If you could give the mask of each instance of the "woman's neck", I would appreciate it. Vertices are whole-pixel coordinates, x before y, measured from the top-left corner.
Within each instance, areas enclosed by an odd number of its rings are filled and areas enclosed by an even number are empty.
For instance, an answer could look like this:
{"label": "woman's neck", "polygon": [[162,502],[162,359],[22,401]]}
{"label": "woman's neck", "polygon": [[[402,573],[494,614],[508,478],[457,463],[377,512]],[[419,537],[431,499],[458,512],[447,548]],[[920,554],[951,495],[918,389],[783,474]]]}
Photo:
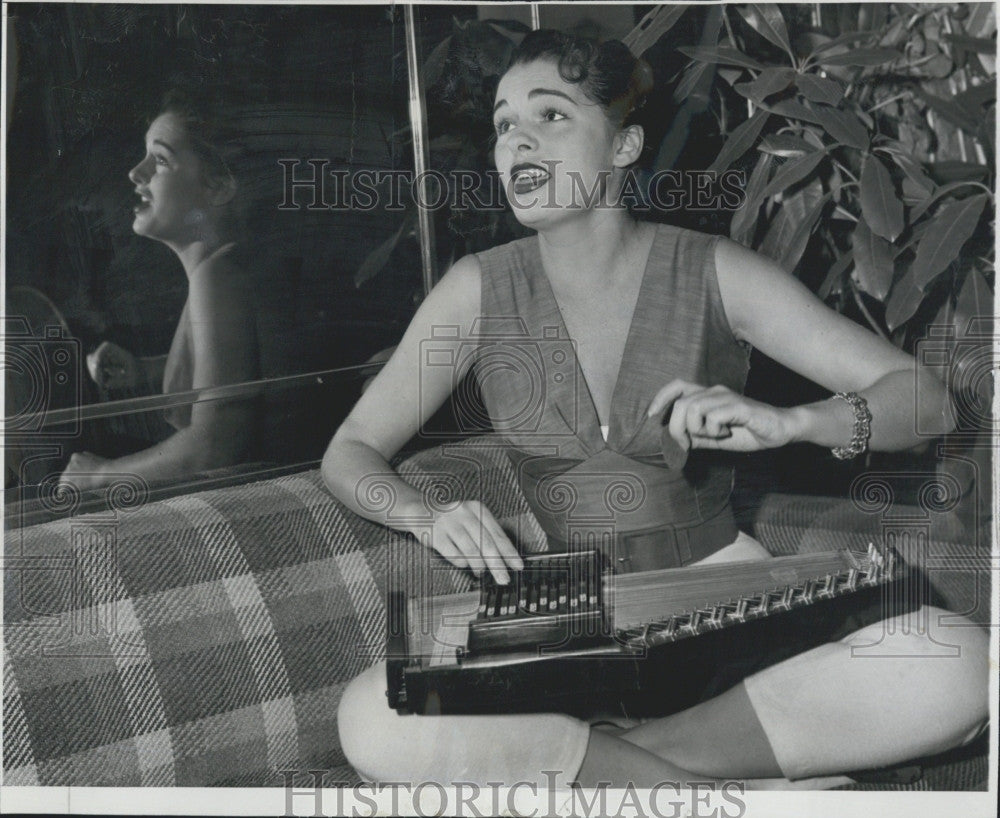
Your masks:
{"label": "woman's neck", "polygon": [[207,259],[232,242],[225,237],[218,235],[213,232],[211,236],[202,238],[182,244],[168,243],[169,247],[175,252],[181,262],[188,277]]}
{"label": "woman's neck", "polygon": [[627,264],[623,267],[622,262],[630,257],[646,235],[647,226],[639,222],[625,209],[592,211],[554,226],[539,230],[539,246],[546,272],[555,285],[572,282],[574,286],[609,286],[623,273],[627,274],[634,265]]}

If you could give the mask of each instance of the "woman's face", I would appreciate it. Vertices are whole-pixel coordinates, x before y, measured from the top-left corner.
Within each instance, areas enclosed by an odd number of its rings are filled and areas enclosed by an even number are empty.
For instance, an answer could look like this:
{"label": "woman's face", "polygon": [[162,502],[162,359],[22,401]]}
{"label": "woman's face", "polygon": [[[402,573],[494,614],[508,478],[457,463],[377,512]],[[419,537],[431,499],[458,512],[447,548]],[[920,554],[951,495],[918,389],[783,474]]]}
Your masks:
{"label": "woman's face", "polygon": [[145,137],[145,157],[128,173],[140,201],[134,208],[133,230],[136,234],[159,240],[175,246],[183,246],[197,239],[204,229],[204,222],[211,210],[207,196],[209,191],[204,183],[203,164],[192,148],[187,133],[179,116],[170,111],[157,117],[150,126]]}
{"label": "woman's face", "polygon": [[554,61],[540,60],[514,66],[501,78],[496,95],[494,125],[497,137],[495,163],[516,216],[522,224],[535,227],[561,220],[571,213],[592,207],[597,199],[594,191],[603,191],[616,165],[616,131],[599,104],[589,99],[578,85],[563,80]]}

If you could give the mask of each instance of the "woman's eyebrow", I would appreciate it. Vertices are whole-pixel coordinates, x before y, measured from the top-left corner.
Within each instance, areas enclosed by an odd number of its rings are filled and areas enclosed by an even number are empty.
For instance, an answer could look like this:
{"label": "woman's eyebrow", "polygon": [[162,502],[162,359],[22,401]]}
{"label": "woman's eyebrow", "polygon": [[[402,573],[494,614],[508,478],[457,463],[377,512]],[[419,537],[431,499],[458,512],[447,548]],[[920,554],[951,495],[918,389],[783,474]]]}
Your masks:
{"label": "woman's eyebrow", "polygon": [[[528,92],[528,99],[542,95],[552,95],[560,97],[573,104],[578,105],[577,101],[563,92],[555,89],[536,88]],[[504,99],[498,100],[494,107],[493,111],[494,115],[498,109],[508,102]]]}
{"label": "woman's eyebrow", "polygon": [[560,97],[575,105],[578,103],[567,94],[561,91],[553,89],[537,88],[531,90],[528,94],[528,99],[541,95],[552,95]]}
{"label": "woman's eyebrow", "polygon": [[158,139],[152,140],[152,144],[160,146],[164,148],[172,154],[176,155],[176,151],[172,147],[172,146],[162,140]]}

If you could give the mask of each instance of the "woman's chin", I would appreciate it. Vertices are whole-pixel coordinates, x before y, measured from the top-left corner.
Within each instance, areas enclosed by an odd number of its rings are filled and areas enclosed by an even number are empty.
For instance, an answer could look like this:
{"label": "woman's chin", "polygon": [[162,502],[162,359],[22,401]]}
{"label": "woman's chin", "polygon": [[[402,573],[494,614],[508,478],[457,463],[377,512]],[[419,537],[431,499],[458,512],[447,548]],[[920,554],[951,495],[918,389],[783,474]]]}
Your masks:
{"label": "woman's chin", "polygon": [[141,212],[137,212],[134,216],[132,227],[133,232],[137,235],[144,236],[148,236],[149,230],[149,221],[145,214]]}

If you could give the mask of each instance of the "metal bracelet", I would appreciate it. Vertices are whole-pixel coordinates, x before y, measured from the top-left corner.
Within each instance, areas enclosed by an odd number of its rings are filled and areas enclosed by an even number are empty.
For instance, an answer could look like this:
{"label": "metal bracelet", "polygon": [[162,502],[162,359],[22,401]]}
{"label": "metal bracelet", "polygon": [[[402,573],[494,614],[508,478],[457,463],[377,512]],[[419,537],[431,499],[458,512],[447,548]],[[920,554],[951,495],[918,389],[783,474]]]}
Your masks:
{"label": "metal bracelet", "polygon": [[854,410],[855,416],[852,438],[848,447],[836,447],[831,450],[835,457],[842,460],[853,458],[867,450],[871,432],[870,424],[872,417],[866,399],[853,392],[837,392],[834,397],[844,400],[850,404]]}

